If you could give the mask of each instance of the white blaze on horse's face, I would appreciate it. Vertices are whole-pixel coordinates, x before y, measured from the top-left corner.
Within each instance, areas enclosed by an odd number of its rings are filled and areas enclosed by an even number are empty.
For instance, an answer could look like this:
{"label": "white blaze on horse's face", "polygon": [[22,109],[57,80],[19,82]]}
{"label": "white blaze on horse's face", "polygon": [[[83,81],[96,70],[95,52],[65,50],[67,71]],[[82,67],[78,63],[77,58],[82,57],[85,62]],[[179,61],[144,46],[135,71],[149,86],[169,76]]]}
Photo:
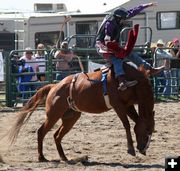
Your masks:
{"label": "white blaze on horse's face", "polygon": [[149,146],[151,141],[151,137],[152,133],[148,133],[147,129],[142,127],[142,125],[143,125],[145,124],[140,125],[140,126],[136,124],[134,129],[136,136],[137,144],[137,148],[139,151],[141,153],[145,155],[146,155],[146,150],[147,150]]}
{"label": "white blaze on horse's face", "polygon": [[151,135],[148,136],[148,141],[144,149],[141,151],[139,152],[141,153],[145,155],[146,155],[146,151],[149,147],[151,139]]}
{"label": "white blaze on horse's face", "polygon": [[145,150],[149,148],[150,143],[151,139],[151,135],[149,135],[148,138],[148,143],[146,145]]}
{"label": "white blaze on horse's face", "polygon": [[146,154],[146,150],[147,150],[149,146],[151,141],[151,137],[154,130],[155,123],[154,118],[155,112],[152,110],[148,116],[148,118],[144,118],[144,117],[138,119],[138,120],[134,128],[135,134],[136,134],[137,148],[139,151],[141,153],[145,155]]}

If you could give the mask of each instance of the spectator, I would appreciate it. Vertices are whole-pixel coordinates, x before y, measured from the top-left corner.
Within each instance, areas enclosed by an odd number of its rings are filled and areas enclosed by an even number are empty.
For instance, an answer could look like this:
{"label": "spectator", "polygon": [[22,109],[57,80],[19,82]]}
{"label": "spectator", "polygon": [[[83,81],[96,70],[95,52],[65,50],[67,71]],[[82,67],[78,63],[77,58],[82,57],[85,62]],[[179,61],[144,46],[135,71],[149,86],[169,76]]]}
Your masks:
{"label": "spectator", "polygon": [[174,38],[172,42],[172,49],[170,51],[173,57],[180,58],[180,43],[178,38]]}
{"label": "spectator", "polygon": [[[36,60],[34,56],[33,55],[32,49],[28,47],[24,50],[27,50],[23,53],[25,54],[20,58],[20,60],[24,60],[26,64],[27,68],[33,68],[28,71],[33,71],[33,72],[32,76],[33,75],[29,81],[29,82],[33,82],[29,84],[29,91],[34,91],[36,89],[36,85],[32,83],[34,82],[38,81],[37,80],[36,72],[39,72],[39,67],[37,63],[36,64]],[[28,75],[27,73],[26,77]]]}
{"label": "spectator", "polygon": [[[32,89],[32,85],[27,85],[22,83],[29,82],[30,82],[33,76],[34,75],[33,70],[31,66],[27,64],[26,63],[22,58],[21,61],[21,65],[19,65],[18,69],[18,73],[24,74],[28,73],[27,75],[22,75],[18,77],[18,92],[19,92],[23,93],[21,95],[22,99],[25,100],[29,98],[30,96],[29,94],[25,93],[22,92],[29,91],[33,90]],[[31,73],[33,74],[29,74],[30,73]]]}
{"label": "spectator", "polygon": [[165,70],[160,72],[157,76],[161,78],[157,79],[157,85],[161,85],[158,90],[159,92],[166,96],[170,96],[171,90],[171,79],[170,64],[170,60],[172,57],[173,56],[164,49],[164,43],[162,39],[159,39],[157,42],[157,47],[154,54],[154,65],[155,67],[164,66],[165,68]]}
{"label": "spectator", "polygon": [[[70,74],[71,74],[71,63],[74,57],[75,59],[76,55],[69,49],[68,48],[68,42],[65,41],[61,43],[61,50],[57,51],[55,54],[55,58],[59,60],[57,61],[56,66],[56,71],[60,71],[56,74],[56,80],[61,80],[63,79]],[[79,64],[82,71],[83,69],[83,68],[82,64],[79,59]]]}
{"label": "spectator", "polygon": [[12,66],[11,71],[12,69],[12,73],[18,73],[19,63],[21,63],[21,61],[19,61],[19,57],[18,53],[14,53],[12,56],[11,61]]}
{"label": "spectator", "polygon": [[152,42],[150,47],[151,49],[152,54],[154,55],[154,53],[157,47],[157,44],[153,42]]}
{"label": "spectator", "polygon": [[[168,48],[172,48],[173,46],[173,42],[171,41],[169,41],[166,43],[166,47]],[[171,49],[167,49],[168,52],[170,52]]]}
{"label": "spectator", "polygon": [[[21,61],[19,61],[19,57],[18,53],[14,53],[13,55],[12,53],[11,64],[11,73],[18,73],[19,71],[19,65],[21,65]],[[13,85],[12,90],[13,91],[17,93],[20,92],[18,90],[18,86],[16,86],[18,82],[18,77],[12,77],[12,83],[14,83],[14,87]],[[16,98],[16,97],[12,97],[14,101]]]}
{"label": "spectator", "polygon": [[38,74],[37,73],[37,77],[39,81],[45,81],[45,77],[46,65],[46,61],[45,63],[46,57],[44,44],[41,43],[37,45],[37,51],[35,55],[35,58],[39,66],[39,72],[42,72]]}
{"label": "spectator", "polygon": [[[34,56],[33,55],[32,49],[29,47],[28,47],[24,50],[27,50],[23,53],[25,54],[21,57],[20,58],[21,61],[22,59],[25,60],[26,63],[31,66],[34,72],[39,72],[39,67],[37,63],[36,64],[36,60]],[[31,81],[37,81],[37,77],[36,74],[32,77]]]}
{"label": "spectator", "polygon": [[170,49],[170,52],[174,58],[171,63],[172,73],[173,80],[172,83],[173,86],[172,91],[173,93],[177,93],[177,95],[180,91],[180,42],[178,38],[174,38],[172,41],[172,49]]}

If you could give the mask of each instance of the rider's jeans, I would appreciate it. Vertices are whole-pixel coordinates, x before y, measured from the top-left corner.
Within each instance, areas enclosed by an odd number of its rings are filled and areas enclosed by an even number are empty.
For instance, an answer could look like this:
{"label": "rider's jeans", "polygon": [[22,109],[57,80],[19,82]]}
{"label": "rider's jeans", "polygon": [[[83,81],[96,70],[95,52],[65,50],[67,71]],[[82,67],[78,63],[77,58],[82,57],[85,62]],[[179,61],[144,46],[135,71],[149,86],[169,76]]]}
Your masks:
{"label": "rider's jeans", "polygon": [[125,74],[123,68],[123,59],[118,58],[112,55],[109,57],[111,64],[112,62],[113,68],[114,66],[115,77],[118,77],[120,75],[124,75]]}
{"label": "rider's jeans", "polygon": [[133,52],[133,53],[130,54],[130,55],[123,59],[118,58],[114,56],[113,55],[109,57],[111,62],[112,62],[113,66],[114,66],[114,70],[115,74],[116,77],[120,75],[124,75],[125,74],[123,68],[123,63],[124,59],[125,61],[127,60],[132,62],[136,64],[138,67],[143,64],[145,68],[146,69],[150,69],[152,68],[150,64],[143,59],[142,59],[138,53]]}
{"label": "rider's jeans", "polygon": [[127,55],[127,60],[128,60],[136,64],[138,67],[143,64],[146,70],[147,69],[151,69],[152,68],[150,64],[143,59],[142,59],[138,53],[135,52],[131,53],[128,57]]}

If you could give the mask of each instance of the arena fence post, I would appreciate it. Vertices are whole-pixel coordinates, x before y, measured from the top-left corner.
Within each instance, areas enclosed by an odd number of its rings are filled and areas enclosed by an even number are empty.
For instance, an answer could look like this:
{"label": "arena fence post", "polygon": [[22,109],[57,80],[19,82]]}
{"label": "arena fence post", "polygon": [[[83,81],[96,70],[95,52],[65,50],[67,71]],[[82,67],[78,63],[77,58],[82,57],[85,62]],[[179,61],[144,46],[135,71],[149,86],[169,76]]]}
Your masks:
{"label": "arena fence post", "polygon": [[11,68],[12,70],[11,65],[11,54],[12,54],[11,52],[9,56],[8,54],[5,58],[6,65],[5,67],[6,75],[5,73],[6,87],[6,106],[9,107],[13,107],[12,98],[12,93],[11,95],[12,91],[12,84],[11,71],[12,73]]}

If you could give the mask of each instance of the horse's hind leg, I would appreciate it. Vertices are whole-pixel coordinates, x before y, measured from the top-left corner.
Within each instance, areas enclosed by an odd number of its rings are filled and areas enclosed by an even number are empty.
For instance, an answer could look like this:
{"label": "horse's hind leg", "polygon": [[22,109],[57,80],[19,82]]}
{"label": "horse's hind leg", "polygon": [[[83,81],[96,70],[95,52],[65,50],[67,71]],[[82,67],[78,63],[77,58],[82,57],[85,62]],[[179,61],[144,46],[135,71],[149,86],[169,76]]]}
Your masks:
{"label": "horse's hind leg", "polygon": [[128,152],[130,154],[134,156],[135,156],[135,149],[134,149],[132,137],[130,129],[130,125],[127,115],[128,113],[125,106],[123,105],[119,105],[118,107],[114,108],[116,112],[121,120],[126,131],[127,140]]}
{"label": "horse's hind leg", "polygon": [[68,161],[68,160],[64,153],[61,143],[63,137],[70,131],[73,126],[77,121],[80,117],[81,116],[81,112],[77,112],[70,109],[70,110],[67,111],[64,115],[62,119],[62,123],[61,125],[55,133],[54,136],[54,138],[56,145],[60,158],[64,161]]}
{"label": "horse's hind leg", "polygon": [[[50,130],[61,117],[61,116],[63,116],[58,113],[54,113],[56,112],[49,111],[47,114],[46,120],[45,121],[38,130],[38,160],[41,162],[47,161],[48,160],[44,157],[43,152],[43,140],[48,131]],[[63,111],[62,112],[63,114]]]}
{"label": "horse's hind leg", "polygon": [[48,118],[41,126],[38,130],[38,161],[42,162],[49,161],[44,157],[43,150],[43,140],[48,131],[51,129],[56,122],[53,123],[49,122]]}

